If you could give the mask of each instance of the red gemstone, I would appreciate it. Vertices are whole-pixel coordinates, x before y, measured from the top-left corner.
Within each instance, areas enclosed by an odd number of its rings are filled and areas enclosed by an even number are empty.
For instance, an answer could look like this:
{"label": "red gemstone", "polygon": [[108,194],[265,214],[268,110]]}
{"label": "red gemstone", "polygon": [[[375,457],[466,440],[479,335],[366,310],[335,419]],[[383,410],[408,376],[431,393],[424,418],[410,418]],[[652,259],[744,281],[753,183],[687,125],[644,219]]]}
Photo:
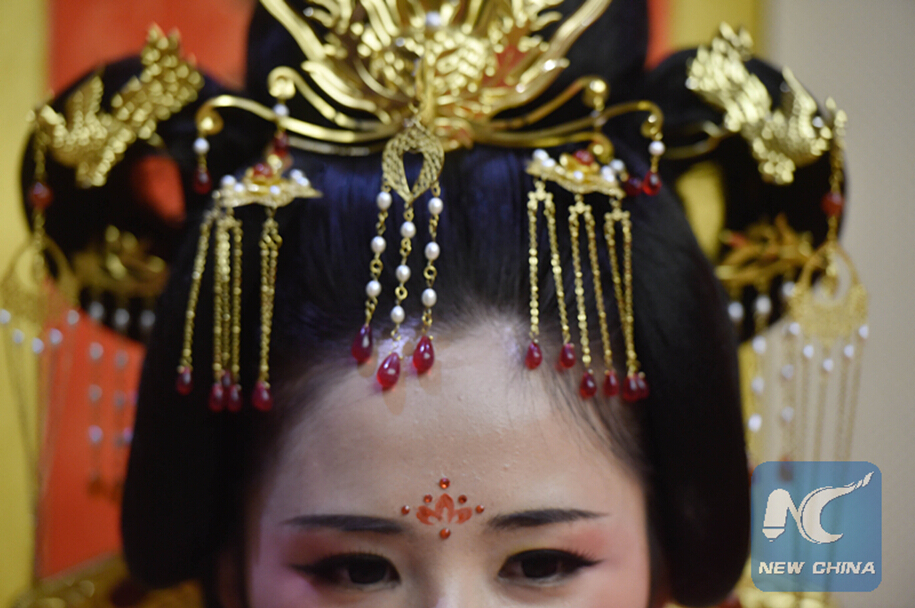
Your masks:
{"label": "red gemstone", "polygon": [[273,153],[281,158],[285,158],[288,154],[289,150],[289,137],[285,130],[283,130],[276,134],[273,141]]}
{"label": "red gemstone", "polygon": [[383,389],[387,390],[394,386],[398,381],[401,369],[400,366],[400,357],[395,352],[386,357],[378,369],[376,376],[377,380]]}
{"label": "red gemstone", "polygon": [[575,365],[576,359],[574,345],[570,343],[565,343],[562,348],[559,359],[559,366],[565,369],[569,369]]}
{"label": "red gemstone", "polygon": [[273,171],[271,167],[265,163],[259,162],[253,166],[253,175],[257,177],[270,177],[273,175]]}
{"label": "red gemstone", "polygon": [[273,405],[273,398],[269,386],[269,384],[262,380],[258,380],[254,388],[252,395],[252,402],[255,408],[261,411],[268,411],[272,409]]}
{"label": "red gemstone", "polygon": [[459,504],[465,504],[467,501],[468,500],[466,495],[460,495],[458,499]]}
{"label": "red gemstone", "polygon": [[450,537],[451,533],[450,529],[446,528],[445,528],[440,531],[440,536],[442,539],[446,539]]}
{"label": "red gemstone", "polygon": [[413,365],[419,374],[424,373],[430,369],[434,362],[434,351],[431,339],[426,334],[421,338],[413,354]]}
{"label": "red gemstone", "polygon": [[628,374],[622,384],[622,396],[625,401],[630,402],[634,402],[640,400],[640,389],[638,381],[639,376],[636,374]]}
{"label": "red gemstone", "polygon": [[591,152],[585,149],[575,151],[574,156],[581,164],[586,165],[592,165],[595,161],[594,157]]}
{"label": "red gemstone", "polygon": [[642,181],[638,177],[634,176],[630,176],[623,185],[623,189],[627,196],[634,197],[641,193],[642,189]]}
{"label": "red gemstone", "polygon": [[242,403],[241,394],[241,389],[240,385],[236,383],[231,385],[231,386],[225,394],[225,405],[229,412],[237,412],[241,410]]}
{"label": "red gemstone", "polygon": [[404,515],[406,515],[410,513],[411,507],[406,505],[405,505],[401,507],[401,513]]}
{"label": "red gemstone", "polygon": [[525,359],[525,365],[530,369],[536,369],[541,364],[543,357],[541,349],[537,343],[532,341],[528,347]]}
{"label": "red gemstone", "polygon": [[844,207],[844,198],[841,193],[831,191],[822,197],[821,208],[825,214],[831,217],[837,217],[842,214]]}
{"label": "red gemstone", "polygon": [[596,394],[597,386],[592,372],[586,371],[583,376],[580,383],[579,390],[581,397],[585,399],[591,398]]}
{"label": "red gemstone", "polygon": [[197,194],[204,195],[208,194],[211,190],[212,186],[212,181],[208,170],[204,167],[199,167],[196,172],[193,186],[194,190]]}
{"label": "red gemstone", "polygon": [[53,191],[44,182],[36,181],[31,187],[29,193],[29,199],[34,209],[45,211],[50,205],[53,200]]}
{"label": "red gemstone", "polygon": [[176,389],[179,394],[183,395],[187,395],[191,392],[193,388],[192,373],[190,367],[181,366],[178,370],[178,376],[176,382]]}
{"label": "red gemstone", "polygon": [[224,407],[225,394],[221,382],[214,382],[211,389],[209,397],[209,408],[214,412],[221,412]]}
{"label": "red gemstone", "polygon": [[373,348],[373,339],[371,327],[365,323],[360,329],[351,346],[351,353],[358,363],[363,363],[371,357]]}
{"label": "red gemstone", "polygon": [[442,478],[439,483],[440,488],[445,489],[447,489],[450,485],[450,480],[447,478]]}
{"label": "red gemstone", "polygon": [[611,371],[606,371],[603,386],[603,392],[605,396],[612,397],[619,394],[619,381],[615,372]]}
{"label": "red gemstone", "polygon": [[642,183],[642,192],[652,196],[658,194],[661,188],[661,178],[656,172],[650,171],[646,175]]}

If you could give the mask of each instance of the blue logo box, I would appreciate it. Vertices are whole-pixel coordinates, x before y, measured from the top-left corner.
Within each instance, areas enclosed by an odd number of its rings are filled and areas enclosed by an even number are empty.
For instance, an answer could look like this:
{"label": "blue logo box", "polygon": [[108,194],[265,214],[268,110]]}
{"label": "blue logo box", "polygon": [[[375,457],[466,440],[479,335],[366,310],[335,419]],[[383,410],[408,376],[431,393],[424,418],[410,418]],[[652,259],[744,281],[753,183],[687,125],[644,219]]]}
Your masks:
{"label": "blue logo box", "polygon": [[752,478],[751,570],[753,583],[762,591],[794,592],[813,591],[843,592],[847,591],[864,592],[875,590],[882,580],[881,555],[881,508],[882,480],[880,470],[869,462],[766,462],[755,467]]}

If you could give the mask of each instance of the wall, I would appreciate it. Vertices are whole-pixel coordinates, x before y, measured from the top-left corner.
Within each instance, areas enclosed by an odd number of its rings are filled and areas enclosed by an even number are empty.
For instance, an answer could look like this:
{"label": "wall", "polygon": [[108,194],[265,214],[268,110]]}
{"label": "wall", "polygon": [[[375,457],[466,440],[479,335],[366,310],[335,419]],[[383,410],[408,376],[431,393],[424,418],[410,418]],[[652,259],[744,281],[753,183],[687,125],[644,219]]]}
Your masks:
{"label": "wall", "polygon": [[911,577],[915,560],[915,520],[910,516],[915,494],[910,476],[915,449],[911,436],[915,426],[915,402],[909,385],[915,348],[915,324],[912,319],[912,300],[915,295],[912,241],[915,230],[911,184],[915,124],[911,108],[915,93],[915,2],[908,0],[859,1],[855,0],[769,0],[765,24],[767,56],[777,63],[789,66],[819,99],[832,95],[849,114],[848,138],[849,190],[848,222],[842,240],[856,262],[862,281],[871,291],[870,338],[865,355],[859,409],[851,458],[875,463],[883,474],[883,582],[877,590],[867,594],[842,594],[843,607],[909,608],[915,604],[915,587]]}

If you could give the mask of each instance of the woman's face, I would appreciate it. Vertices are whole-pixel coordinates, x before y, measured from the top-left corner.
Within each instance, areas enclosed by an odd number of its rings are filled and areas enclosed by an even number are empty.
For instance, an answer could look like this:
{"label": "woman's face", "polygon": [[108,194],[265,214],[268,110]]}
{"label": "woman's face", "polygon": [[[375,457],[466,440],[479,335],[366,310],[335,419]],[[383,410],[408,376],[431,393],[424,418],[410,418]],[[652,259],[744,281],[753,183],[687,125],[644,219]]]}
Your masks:
{"label": "woman's face", "polygon": [[[551,400],[554,371],[546,367],[528,373],[519,358],[519,348],[505,327],[486,326],[450,342],[436,340],[438,362],[426,376],[404,373],[396,388],[381,393],[368,368],[347,373],[329,387],[317,405],[290,431],[248,514],[245,583],[251,608],[354,607],[391,608],[500,608],[538,606],[586,608],[645,608],[649,600],[649,560],[644,495],[637,480],[615,459],[597,437]],[[407,358],[402,368],[412,371]]]}

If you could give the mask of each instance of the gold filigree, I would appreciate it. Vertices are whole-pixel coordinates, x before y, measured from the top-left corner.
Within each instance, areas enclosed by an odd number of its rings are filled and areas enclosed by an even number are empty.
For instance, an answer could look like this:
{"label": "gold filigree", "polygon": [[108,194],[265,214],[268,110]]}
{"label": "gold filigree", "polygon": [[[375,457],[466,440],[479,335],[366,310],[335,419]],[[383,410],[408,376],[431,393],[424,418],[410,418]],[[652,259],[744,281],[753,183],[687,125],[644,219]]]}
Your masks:
{"label": "gold filigree", "polygon": [[[399,0],[320,0],[300,14],[282,0],[260,0],[298,43],[306,58],[297,69],[282,65],[271,72],[268,82],[270,93],[282,101],[300,93],[332,126],[321,126],[283,115],[250,100],[223,95],[208,101],[197,114],[201,135],[213,135],[221,129],[221,120],[215,115],[218,108],[233,107],[248,110],[307,140],[290,140],[305,147],[342,154],[367,153],[379,150],[382,142],[400,132],[406,120],[416,119],[437,137],[446,151],[479,143],[531,147],[555,145],[583,131],[598,128],[613,114],[605,112],[608,85],[597,77],[581,77],[557,97],[525,115],[511,119],[495,118],[504,111],[534,102],[569,65],[565,55],[584,30],[604,12],[612,0],[588,0],[562,23],[548,41],[539,33],[561,17],[554,9],[560,0],[506,0],[454,2],[437,0],[406,2]],[[594,114],[547,130],[519,132],[521,128],[535,124],[579,93]]]}
{"label": "gold filigree", "polygon": [[707,46],[700,47],[695,58],[689,64],[686,86],[697,93],[705,102],[724,112],[723,125],[707,125],[704,129],[710,140],[704,147],[704,151],[711,149],[722,139],[730,135],[739,134],[746,140],[765,180],[779,184],[792,184],[796,168],[811,164],[828,150],[833,136],[832,128],[819,116],[816,102],[788,69],[783,70],[785,84],[779,106],[773,109],[773,102],[764,84],[748,70],[745,64],[752,49],[752,40],[745,30],[735,31],[726,24],[721,24],[719,35]]}
{"label": "gold filigree", "polygon": [[110,225],[105,230],[104,239],[95,239],[88,247],[73,254],[72,259],[73,271],[81,288],[88,288],[94,292],[110,292],[124,299],[141,298],[155,298],[163,291],[168,277],[168,267],[163,259],[151,253],[152,243],[149,238],[139,239],[131,233]]}
{"label": "gold filigree", "polygon": [[722,241],[732,249],[716,267],[716,275],[731,295],[737,299],[744,287],[753,287],[763,292],[767,292],[774,279],[785,276],[793,276],[806,264],[813,254],[812,236],[808,233],[799,234],[792,229],[784,214],[779,214],[773,223],[762,222],[751,226],[743,233],[725,231],[721,236]]}
{"label": "gold filigree", "polygon": [[131,79],[111,99],[109,113],[100,110],[104,89],[101,74],[96,74],[74,92],[67,101],[62,115],[47,104],[36,112],[35,120],[41,141],[45,142],[53,157],[64,166],[76,168],[76,184],[81,188],[97,187],[105,184],[110,171],[122,158],[128,147],[138,139],[157,145],[161,143],[156,133],[158,123],[167,119],[187,104],[194,101],[203,84],[203,77],[190,62],[183,60],[180,55],[180,41],[176,34],[166,36],[158,27],[152,26],[140,58],[145,69],[140,75]]}

